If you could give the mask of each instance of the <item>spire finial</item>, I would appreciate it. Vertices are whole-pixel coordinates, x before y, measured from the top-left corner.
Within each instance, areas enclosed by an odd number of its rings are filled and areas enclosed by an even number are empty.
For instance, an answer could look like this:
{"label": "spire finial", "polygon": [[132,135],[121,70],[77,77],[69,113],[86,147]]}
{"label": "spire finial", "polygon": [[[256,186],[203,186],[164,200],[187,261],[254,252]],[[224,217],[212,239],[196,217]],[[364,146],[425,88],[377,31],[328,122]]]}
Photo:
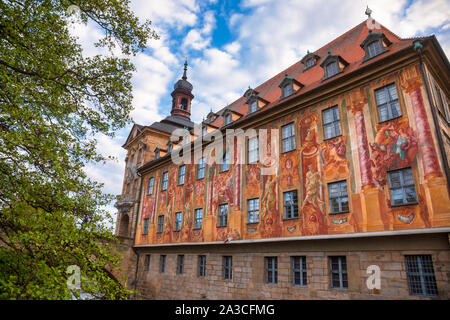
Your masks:
{"label": "spire finial", "polygon": [[365,13],[368,17],[368,18],[372,18],[371,17],[372,10],[367,6]]}
{"label": "spire finial", "polygon": [[188,57],[187,56],[183,57],[185,58],[184,69],[183,77],[182,78],[183,80],[187,80],[187,75],[186,75],[188,63],[187,62]]}

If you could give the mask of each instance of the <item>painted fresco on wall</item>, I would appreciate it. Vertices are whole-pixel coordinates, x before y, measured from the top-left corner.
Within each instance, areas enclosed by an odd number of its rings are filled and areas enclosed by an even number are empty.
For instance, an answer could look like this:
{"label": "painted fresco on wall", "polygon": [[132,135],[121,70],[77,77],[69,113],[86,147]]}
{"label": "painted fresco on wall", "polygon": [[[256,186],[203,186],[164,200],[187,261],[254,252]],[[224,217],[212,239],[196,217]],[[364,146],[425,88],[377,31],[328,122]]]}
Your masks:
{"label": "painted fresco on wall", "polygon": [[346,144],[346,137],[342,136],[323,142],[320,147],[320,157],[323,164],[322,170],[325,180],[330,180],[348,176],[349,172],[348,160],[346,158],[346,153],[347,149]]}
{"label": "painted fresco on wall", "polygon": [[301,117],[299,123],[299,129],[301,144],[300,150],[301,154],[303,173],[303,195],[301,210],[304,222],[303,229],[304,235],[325,234],[327,233],[326,221],[324,217],[325,207],[321,170],[322,171],[320,160],[320,148],[318,140],[318,136],[317,127],[319,119],[317,114],[308,109]]}
{"label": "painted fresco on wall", "polygon": [[264,175],[263,178],[263,189],[261,201],[261,215],[260,232],[261,236],[266,237],[277,237],[281,236],[281,231],[280,220],[281,222],[280,212],[278,204],[278,178],[274,175]]}
{"label": "painted fresco on wall", "polygon": [[383,188],[387,182],[387,171],[411,166],[418,152],[418,142],[415,131],[409,126],[408,121],[390,121],[389,123],[379,126],[374,142],[369,144],[371,151],[371,162],[374,179],[380,188]]}

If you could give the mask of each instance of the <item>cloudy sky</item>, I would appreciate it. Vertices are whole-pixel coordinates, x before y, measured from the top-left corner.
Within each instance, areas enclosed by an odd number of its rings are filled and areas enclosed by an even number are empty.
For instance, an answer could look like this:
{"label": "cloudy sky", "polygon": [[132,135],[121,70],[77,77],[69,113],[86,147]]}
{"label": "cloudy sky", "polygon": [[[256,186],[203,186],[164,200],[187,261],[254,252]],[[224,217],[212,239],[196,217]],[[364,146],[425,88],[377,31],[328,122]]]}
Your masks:
{"label": "cloudy sky", "polygon": [[[435,34],[447,55],[450,53],[450,0],[235,0],[131,0],[131,7],[139,18],[151,20],[161,39],[149,41],[147,50],[132,58],[137,70],[133,79],[134,110],[132,115],[134,122],[146,126],[170,114],[172,85],[181,77],[185,55],[189,58],[188,80],[193,84],[192,120],[199,123],[212,108],[214,112],[242,96],[248,86],[255,87],[301,59],[308,50],[314,51],[358,24],[367,18],[364,13],[367,5],[373,10],[372,17],[402,38]],[[105,155],[115,155],[118,160],[104,165],[90,166],[86,169],[90,176],[105,184],[104,192],[120,194],[124,168],[125,152],[122,148],[132,124],[117,133],[114,139],[99,136],[97,149]],[[73,32],[78,36],[87,56],[99,52],[92,45],[102,34],[94,25],[76,26]]]}

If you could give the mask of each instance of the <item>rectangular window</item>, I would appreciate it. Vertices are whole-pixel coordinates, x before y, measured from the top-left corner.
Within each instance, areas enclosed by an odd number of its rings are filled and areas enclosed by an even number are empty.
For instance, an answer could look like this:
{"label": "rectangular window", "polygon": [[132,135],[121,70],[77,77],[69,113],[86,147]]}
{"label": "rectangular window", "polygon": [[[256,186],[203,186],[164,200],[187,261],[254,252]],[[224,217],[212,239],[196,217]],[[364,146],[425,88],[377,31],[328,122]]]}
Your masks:
{"label": "rectangular window", "polygon": [[433,264],[431,255],[406,255],[405,260],[407,277],[409,289],[411,295],[422,296],[437,296],[438,294],[434,272]]}
{"label": "rectangular window", "polygon": [[443,107],[445,115],[447,122],[450,122],[450,112],[449,107],[448,100],[443,90],[442,89],[438,89],[440,90],[440,94],[442,99]]}
{"label": "rectangular window", "polygon": [[130,184],[129,182],[126,186],[126,194],[129,194],[130,192]]}
{"label": "rectangular window", "polygon": [[144,268],[147,273],[150,269],[150,256],[148,253],[146,256],[145,254],[145,259]]}
{"label": "rectangular window", "polygon": [[228,153],[226,150],[223,155],[223,161],[221,165],[221,172],[223,172],[229,170],[229,160]]}
{"label": "rectangular window", "polygon": [[259,221],[259,198],[254,198],[256,199],[250,199],[249,198],[247,207],[248,211],[248,223],[258,223]]}
{"label": "rectangular window", "polygon": [[180,231],[181,227],[181,222],[182,214],[181,212],[177,212],[175,215],[175,222],[174,231]]}
{"label": "rectangular window", "polygon": [[152,176],[150,179],[149,177],[148,191],[148,195],[151,195],[153,193],[153,189],[154,179]]}
{"label": "rectangular window", "polygon": [[367,47],[369,58],[370,58],[374,57],[378,55],[383,52],[381,42],[377,40],[369,44]]}
{"label": "rectangular window", "polygon": [[223,256],[223,279],[226,280],[232,280],[232,256]]}
{"label": "rectangular window", "polygon": [[228,210],[228,204],[221,204],[223,205],[219,205],[219,216],[218,227],[223,227],[227,226]]}
{"label": "rectangular window", "polygon": [[330,260],[331,282],[331,287],[335,289],[347,289],[348,287],[348,281],[346,263],[346,257],[344,256],[334,256],[329,258]]}
{"label": "rectangular window", "polygon": [[205,158],[202,158],[199,160],[197,174],[197,179],[201,179],[205,177]]}
{"label": "rectangular window", "polygon": [[183,274],[184,272],[184,255],[178,255],[177,258],[177,274]]}
{"label": "rectangular window", "polygon": [[265,269],[266,279],[265,279],[267,284],[277,284],[278,265],[277,264],[277,257],[265,257]]}
{"label": "rectangular window", "polygon": [[202,227],[202,208],[198,208],[200,209],[195,209],[195,220],[194,229],[201,229]]}
{"label": "rectangular window", "polygon": [[284,208],[284,217],[285,219],[289,219],[298,218],[298,205],[297,190],[293,190],[295,191],[284,192],[283,194]]}
{"label": "rectangular window", "polygon": [[290,124],[283,126],[282,127],[282,152],[287,152],[295,149],[296,148],[295,143],[295,132],[294,123],[290,123]]}
{"label": "rectangular window", "polygon": [[162,233],[163,231],[164,220],[164,216],[160,215],[162,216],[158,216],[158,226],[157,231],[158,233]]}
{"label": "rectangular window", "polygon": [[293,89],[292,84],[288,84],[283,87],[283,97],[287,97],[291,95],[293,93]]}
{"label": "rectangular window", "polygon": [[199,255],[198,258],[198,277],[202,277],[202,278],[206,276],[206,256],[204,255]]}
{"label": "rectangular window", "polygon": [[180,166],[179,171],[179,176],[178,183],[179,185],[183,185],[184,184],[185,176],[185,165],[181,165],[183,166]]}
{"label": "rectangular window", "polygon": [[166,255],[160,255],[160,272],[161,274],[165,273],[166,257]]}
{"label": "rectangular window", "polygon": [[145,219],[144,220],[143,233],[141,234],[146,235],[148,234],[149,219],[147,218]]}
{"label": "rectangular window", "polygon": [[417,198],[415,186],[414,179],[411,168],[407,168],[388,172],[390,189],[391,201],[392,206],[398,206],[412,204],[417,204]]}
{"label": "rectangular window", "polygon": [[306,261],[306,257],[304,256],[292,256],[291,258],[292,280],[292,284],[295,286],[307,286],[307,276]]}
{"label": "rectangular window", "polygon": [[392,119],[400,117],[402,115],[398,98],[397,91],[395,83],[388,85],[376,90],[375,91],[375,96],[378,110],[379,118],[379,122],[387,121]]}
{"label": "rectangular window", "polygon": [[225,125],[231,123],[232,121],[232,117],[231,113],[227,113],[229,114],[226,114],[225,119]]}
{"label": "rectangular window", "polygon": [[206,136],[208,132],[207,133],[207,129],[205,125],[203,128],[202,126],[202,135],[205,136]]}
{"label": "rectangular window", "polygon": [[136,180],[138,179],[134,180],[133,189],[133,195],[136,196],[137,194],[137,188],[138,180]]}
{"label": "rectangular window", "polygon": [[339,113],[338,106],[333,106],[335,107],[332,107],[322,111],[322,116],[324,132],[324,138],[325,140],[333,138],[342,135],[341,131],[340,122],[340,118]]}
{"label": "rectangular window", "polygon": [[258,107],[258,103],[257,100],[253,100],[250,104],[250,108],[249,113],[251,113],[257,111]]}
{"label": "rectangular window", "polygon": [[137,159],[137,164],[139,164],[141,162],[142,150],[143,149],[139,149]]}
{"label": "rectangular window", "polygon": [[167,189],[168,177],[168,173],[167,171],[163,173],[162,189],[163,191]]}
{"label": "rectangular window", "polygon": [[347,182],[345,181],[339,181],[341,182],[329,183],[328,187],[330,206],[330,214],[343,213],[349,211],[349,204],[348,199]]}
{"label": "rectangular window", "polygon": [[339,70],[338,71],[338,67],[337,62],[334,61],[326,65],[326,68],[327,78],[331,77],[337,74]]}
{"label": "rectangular window", "polygon": [[256,136],[248,139],[248,163],[254,163],[258,162],[259,155],[258,152],[258,137]]}

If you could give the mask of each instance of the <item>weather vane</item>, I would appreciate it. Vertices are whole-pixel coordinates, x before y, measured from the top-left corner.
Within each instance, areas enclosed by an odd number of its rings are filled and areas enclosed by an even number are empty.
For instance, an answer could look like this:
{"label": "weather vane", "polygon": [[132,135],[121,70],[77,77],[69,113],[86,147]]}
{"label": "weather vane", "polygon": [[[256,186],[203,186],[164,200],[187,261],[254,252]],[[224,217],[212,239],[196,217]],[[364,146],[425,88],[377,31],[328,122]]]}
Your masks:
{"label": "weather vane", "polygon": [[368,18],[372,18],[371,17],[372,10],[367,6],[365,13],[368,17]]}

